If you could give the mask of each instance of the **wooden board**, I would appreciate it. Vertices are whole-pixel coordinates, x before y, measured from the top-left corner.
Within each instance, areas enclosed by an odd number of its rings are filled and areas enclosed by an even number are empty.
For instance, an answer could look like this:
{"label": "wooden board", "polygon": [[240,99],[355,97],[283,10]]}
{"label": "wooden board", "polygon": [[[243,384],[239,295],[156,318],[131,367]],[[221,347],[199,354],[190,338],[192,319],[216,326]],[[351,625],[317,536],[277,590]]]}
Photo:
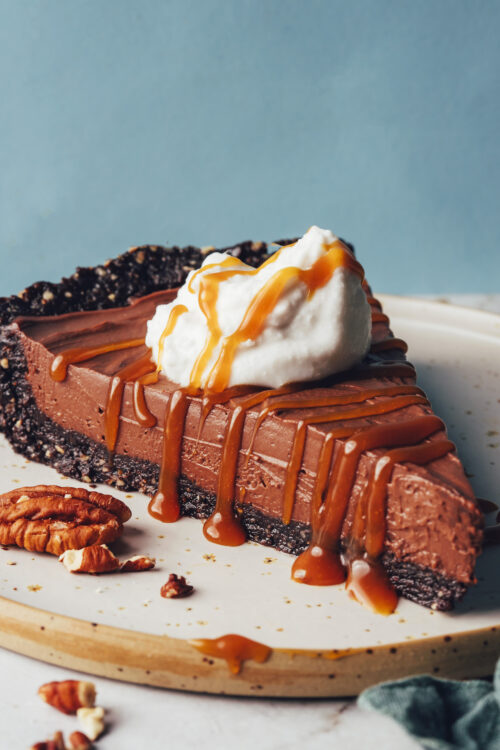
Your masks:
{"label": "wooden board", "polygon": [[[482,556],[478,568],[479,583],[453,614],[435,613],[402,600],[396,612],[387,618],[374,615],[348,599],[341,587],[306,587],[289,580],[291,557],[251,543],[237,549],[215,547],[202,538],[200,522],[189,518],[165,527],[146,516],[144,496],[116,493],[133,507],[133,518],[123,540],[115,547],[118,554],[148,553],[158,557],[158,569],[147,573],[95,577],[70,575],[54,558],[15,549],[0,552],[0,645],[41,660],[106,677],[176,689],[259,696],[349,696],[376,682],[421,672],[452,677],[478,677],[490,674],[500,651],[500,597],[495,574],[500,562],[500,549],[490,549]],[[496,501],[500,476],[497,462],[500,425],[496,363],[500,363],[500,317],[399,298],[384,298],[384,305],[392,319],[394,330],[410,342],[410,355],[438,413],[446,419],[478,495]],[[232,631],[272,646],[272,654],[264,665],[247,660],[238,676],[230,673],[224,660],[204,656],[190,644],[188,639],[219,636]],[[51,469],[23,460],[3,441],[0,448],[3,488],[40,483],[76,484]],[[168,601],[160,598],[158,589],[172,571],[187,575],[197,590],[189,599]]]}

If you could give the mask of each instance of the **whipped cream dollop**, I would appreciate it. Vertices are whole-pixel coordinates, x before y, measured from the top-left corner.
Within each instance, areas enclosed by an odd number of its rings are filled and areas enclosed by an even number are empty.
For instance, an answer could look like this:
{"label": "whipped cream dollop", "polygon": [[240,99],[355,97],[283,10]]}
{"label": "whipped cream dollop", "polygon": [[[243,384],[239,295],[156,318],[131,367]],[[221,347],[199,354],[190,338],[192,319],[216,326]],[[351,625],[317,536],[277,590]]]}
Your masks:
{"label": "whipped cream dollop", "polygon": [[276,388],[291,382],[315,380],[349,368],[361,360],[369,348],[371,336],[371,311],[362,286],[362,269],[345,246],[329,231],[314,226],[294,244],[277,250],[266,263],[256,269],[227,254],[215,252],[207,256],[200,269],[190,272],[175,301],[157,308],[154,316],[148,323],[146,341],[164,375],[181,386],[189,386],[216,391],[236,385],[252,385]]}

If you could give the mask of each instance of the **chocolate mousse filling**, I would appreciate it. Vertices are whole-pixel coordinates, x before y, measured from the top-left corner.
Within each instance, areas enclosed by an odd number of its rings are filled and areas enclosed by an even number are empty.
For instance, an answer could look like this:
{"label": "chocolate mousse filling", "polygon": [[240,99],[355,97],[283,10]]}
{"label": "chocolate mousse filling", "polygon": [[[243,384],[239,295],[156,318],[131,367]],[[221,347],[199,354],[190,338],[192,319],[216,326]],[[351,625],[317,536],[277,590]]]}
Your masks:
{"label": "chocolate mousse filling", "polygon": [[[415,385],[414,371],[405,360],[404,343],[392,337],[388,320],[366,286],[372,310],[372,350],[364,362],[353,370],[284,394],[274,393],[259,402],[259,388],[208,404],[202,394],[185,396],[179,448],[179,476],[174,476],[181,513],[202,518],[213,517],[227,459],[228,435],[237,410],[243,411],[234,456],[234,474],[227,512],[250,539],[296,554],[311,567],[306,551],[326,546],[337,525],[344,565],[353,556],[360,564],[378,556],[396,592],[427,606],[448,610],[474,580],[473,571],[481,540],[482,517],[461,464],[425,396]],[[162,377],[147,383],[149,351],[142,342],[156,305],[175,299],[175,290],[161,290],[179,285],[203,257],[200,251],[141,247],[98,269],[82,269],[59,285],[34,285],[19,297],[2,301],[0,376],[2,427],[15,449],[68,475],[154,495],[158,489],[161,465],[165,465],[165,434],[178,386]],[[267,247],[248,243],[230,250],[254,266],[266,258]],[[96,354],[69,365],[60,379],[54,379],[54,370],[68,351]],[[339,517],[325,520],[321,505],[331,507]],[[346,443],[355,436],[356,451],[346,452]],[[117,377],[117,373],[133,373],[135,382]],[[145,384],[137,388],[137,380],[145,375]],[[383,512],[383,524],[373,517]]]}

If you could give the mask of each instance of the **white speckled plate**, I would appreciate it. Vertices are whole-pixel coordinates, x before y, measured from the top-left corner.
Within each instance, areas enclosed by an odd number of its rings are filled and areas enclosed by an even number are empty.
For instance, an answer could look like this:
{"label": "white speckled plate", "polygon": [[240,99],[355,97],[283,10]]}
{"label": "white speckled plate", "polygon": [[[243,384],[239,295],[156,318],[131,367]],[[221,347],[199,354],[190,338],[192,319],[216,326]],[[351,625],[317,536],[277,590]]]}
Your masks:
{"label": "white speckled plate", "polygon": [[[0,550],[0,596],[4,597],[4,615],[0,614],[0,644],[47,660],[126,679],[176,687],[241,693],[259,689],[231,676],[225,679],[225,666],[217,663],[209,674],[192,675],[202,657],[184,642],[156,636],[186,639],[237,633],[270,645],[275,651],[269,663],[252,667],[252,681],[257,673],[261,694],[349,694],[382,677],[397,676],[423,668],[461,676],[489,672],[499,651],[500,591],[496,580],[500,562],[500,547],[485,551],[477,568],[479,583],[452,614],[436,613],[401,599],[396,612],[388,617],[376,616],[349,599],[342,587],[308,587],[290,581],[291,556],[254,544],[232,549],[209,544],[202,535],[201,522],[186,518],[173,525],[162,525],[148,517],[144,495],[115,492],[133,509],[133,517],[115,551],[121,556],[143,553],[157,558],[157,568],[149,572],[95,577],[70,575],[51,555],[34,555],[19,549]],[[499,502],[500,470],[500,316],[447,305],[389,296],[380,297],[396,334],[409,342],[409,359],[416,365],[420,383],[427,392],[437,413],[444,418],[478,496]],[[60,477],[55,470],[29,462],[14,453],[3,438],[0,445],[1,490],[5,491],[16,486],[44,483],[74,485],[75,481]],[[299,680],[300,660],[296,652],[305,649],[324,652],[348,650],[348,654],[379,655],[380,667],[365,669],[357,663],[357,683],[351,669],[344,668],[328,679],[319,659],[308,683]],[[176,653],[198,685],[185,681],[182,669],[163,666],[138,672],[140,664],[131,665],[131,650],[137,642],[137,654],[143,654],[149,635],[155,644],[165,644],[166,653]],[[188,599],[164,600],[158,593],[170,572],[182,573],[195,587],[196,593]],[[60,649],[61,633],[88,633],[79,621],[94,622],[86,647]],[[85,649],[94,643],[103,649],[100,668],[86,661]],[[283,652],[287,654],[299,687],[293,688],[282,672]],[[48,643],[43,622],[58,622],[57,642]],[[390,653],[408,654],[394,669],[384,666]],[[127,658],[115,655],[116,638],[127,641]],[[321,673],[320,687],[315,683],[314,672]],[[61,621],[59,614],[75,619]],[[107,661],[107,641],[112,658]]]}

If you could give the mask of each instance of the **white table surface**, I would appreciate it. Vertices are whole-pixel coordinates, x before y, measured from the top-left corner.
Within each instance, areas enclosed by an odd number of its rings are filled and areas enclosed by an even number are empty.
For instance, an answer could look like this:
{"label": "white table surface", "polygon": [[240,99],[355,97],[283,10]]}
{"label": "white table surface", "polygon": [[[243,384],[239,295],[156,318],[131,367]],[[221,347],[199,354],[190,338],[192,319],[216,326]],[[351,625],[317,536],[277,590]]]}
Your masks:
{"label": "white table surface", "polygon": [[[99,678],[89,677],[97,686],[99,704],[107,708],[109,731],[96,743],[99,750],[180,750],[197,747],[207,750],[246,749],[275,750],[294,748],[347,748],[353,750],[410,750],[419,747],[393,720],[360,710],[353,700],[279,700],[235,698],[190,694],[144,687]],[[45,682],[78,677],[76,673],[43,663],[0,649],[0,700],[2,724],[0,750],[26,750],[34,743],[49,738],[58,729],[67,735],[78,728],[76,719],[62,714],[43,703],[37,696],[37,688]],[[470,295],[435,295],[431,299],[500,312],[500,295]]]}

